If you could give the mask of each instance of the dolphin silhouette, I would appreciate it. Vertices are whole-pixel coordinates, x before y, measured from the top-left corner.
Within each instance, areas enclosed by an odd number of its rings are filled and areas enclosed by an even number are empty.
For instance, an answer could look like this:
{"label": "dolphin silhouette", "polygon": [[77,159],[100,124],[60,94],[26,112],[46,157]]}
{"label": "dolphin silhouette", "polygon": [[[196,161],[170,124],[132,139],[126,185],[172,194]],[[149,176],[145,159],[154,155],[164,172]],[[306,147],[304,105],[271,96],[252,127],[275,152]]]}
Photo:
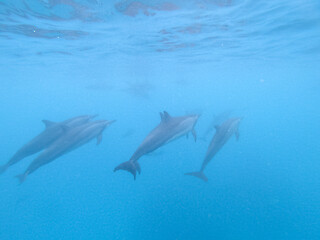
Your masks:
{"label": "dolphin silhouette", "polygon": [[224,145],[230,138],[233,134],[235,134],[237,141],[239,138],[239,134],[238,129],[241,118],[232,118],[225,121],[219,126],[215,125],[216,131],[216,132],[212,139],[210,144],[207,150],[206,155],[203,162],[199,172],[184,173],[186,174],[184,175],[189,175],[197,177],[205,181],[209,181],[203,172],[207,165],[215,155]]}
{"label": "dolphin silhouette", "polygon": [[117,166],[114,170],[114,172],[121,170],[125,170],[131,173],[136,180],[136,172],[141,173],[141,169],[138,163],[138,159],[144,155],[152,152],[162,146],[178,138],[191,132],[196,142],[196,133],[194,129],[196,123],[200,115],[191,115],[176,117],[172,117],[165,111],[162,113],[160,113],[161,120],[160,124],[153,129],[147,136],[129,160]]}
{"label": "dolphin silhouette", "polygon": [[45,124],[45,130],[22,147],[16,152],[8,162],[0,167],[0,174],[4,172],[11,166],[17,163],[23,159],[40,151],[46,148],[57,139],[62,136],[67,128],[71,128],[76,127],[88,122],[96,116],[86,115],[82,115],[84,116],[79,116],[57,123],[46,120],[41,121]]}
{"label": "dolphin silhouette", "polygon": [[67,130],[67,132],[53,143],[38,156],[29,166],[24,173],[16,176],[19,180],[20,183],[23,183],[28,175],[32,173],[42,166],[47,164],[53,161],[59,157],[81,146],[90,141],[94,138],[97,138],[97,145],[102,141],[102,134],[106,127],[113,123],[115,121],[100,120],[98,121],[85,123],[85,124]]}

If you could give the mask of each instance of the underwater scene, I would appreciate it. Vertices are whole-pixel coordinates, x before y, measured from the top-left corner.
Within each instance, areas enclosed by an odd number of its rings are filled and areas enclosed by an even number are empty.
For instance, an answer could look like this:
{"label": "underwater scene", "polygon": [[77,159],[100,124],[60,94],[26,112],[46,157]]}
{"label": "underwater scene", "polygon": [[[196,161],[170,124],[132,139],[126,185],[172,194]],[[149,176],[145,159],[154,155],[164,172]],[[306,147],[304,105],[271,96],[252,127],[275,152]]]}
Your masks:
{"label": "underwater scene", "polygon": [[237,0],[0,0],[0,127],[1,131],[0,172],[0,240],[63,240],[67,239],[170,240],[240,240],[244,239],[289,240],[320,240],[320,0],[267,1]]}

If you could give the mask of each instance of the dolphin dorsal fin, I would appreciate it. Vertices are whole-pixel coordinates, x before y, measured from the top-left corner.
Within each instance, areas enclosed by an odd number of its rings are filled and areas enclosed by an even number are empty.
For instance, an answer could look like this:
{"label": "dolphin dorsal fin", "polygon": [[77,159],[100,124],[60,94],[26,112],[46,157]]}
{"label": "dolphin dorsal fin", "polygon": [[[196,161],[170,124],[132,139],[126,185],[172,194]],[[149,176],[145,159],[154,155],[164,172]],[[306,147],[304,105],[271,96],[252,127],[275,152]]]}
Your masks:
{"label": "dolphin dorsal fin", "polygon": [[162,112],[158,113],[160,114],[161,122],[163,119],[163,113]]}
{"label": "dolphin dorsal fin", "polygon": [[46,128],[48,128],[56,124],[57,123],[47,120],[42,120],[42,121],[45,125]]}
{"label": "dolphin dorsal fin", "polygon": [[218,126],[220,125],[215,125],[214,127],[216,130],[217,132],[220,127]]}
{"label": "dolphin dorsal fin", "polygon": [[169,112],[164,111],[162,112],[164,113],[160,112],[161,122],[165,122],[164,123],[168,121],[171,117],[168,113]]}
{"label": "dolphin dorsal fin", "polygon": [[167,121],[172,117],[167,113],[169,112],[164,111],[163,114],[163,120]]}

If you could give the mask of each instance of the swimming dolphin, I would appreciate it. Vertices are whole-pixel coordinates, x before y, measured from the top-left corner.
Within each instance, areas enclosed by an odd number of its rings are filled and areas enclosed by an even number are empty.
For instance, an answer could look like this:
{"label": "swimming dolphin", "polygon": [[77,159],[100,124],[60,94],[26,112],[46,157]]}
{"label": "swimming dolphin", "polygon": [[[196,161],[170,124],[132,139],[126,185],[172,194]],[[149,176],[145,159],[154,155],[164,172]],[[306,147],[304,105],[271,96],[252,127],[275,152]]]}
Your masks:
{"label": "swimming dolphin", "polygon": [[23,183],[28,175],[32,173],[42,166],[47,164],[51,162],[61,156],[83,145],[88,142],[94,138],[97,138],[97,145],[102,141],[102,134],[106,127],[115,121],[100,120],[98,121],[85,123],[85,124],[69,129],[63,136],[58,139],[53,143],[38,156],[29,166],[24,173],[16,176],[19,180],[20,183]]}
{"label": "swimming dolphin", "polygon": [[0,167],[0,174],[4,172],[11,166],[15,164],[21,160],[42,150],[46,148],[57,139],[62,136],[67,128],[71,128],[79,126],[91,120],[94,116],[87,115],[83,115],[66,120],[62,122],[56,123],[46,120],[41,121],[45,124],[45,130],[26,144],[18,150],[8,162]]}
{"label": "swimming dolphin", "polygon": [[113,171],[124,170],[129,171],[134,177],[136,180],[136,170],[140,174],[141,170],[137,160],[144,155],[150,153],[155,150],[164,145],[178,138],[191,132],[196,142],[196,133],[194,129],[196,123],[200,115],[190,115],[178,117],[172,117],[165,111],[162,113],[160,113],[161,120],[160,124],[151,131],[137,149],[130,159],[130,160],[123,163],[116,167]]}
{"label": "swimming dolphin", "polygon": [[209,163],[216,153],[220,150],[233,134],[235,134],[237,141],[239,138],[239,134],[238,129],[241,118],[232,118],[225,121],[219,126],[215,126],[216,130],[216,132],[207,150],[207,152],[199,172],[195,172],[187,173],[184,175],[189,175],[197,177],[205,181],[208,181],[207,177],[205,176],[203,172],[208,163]]}

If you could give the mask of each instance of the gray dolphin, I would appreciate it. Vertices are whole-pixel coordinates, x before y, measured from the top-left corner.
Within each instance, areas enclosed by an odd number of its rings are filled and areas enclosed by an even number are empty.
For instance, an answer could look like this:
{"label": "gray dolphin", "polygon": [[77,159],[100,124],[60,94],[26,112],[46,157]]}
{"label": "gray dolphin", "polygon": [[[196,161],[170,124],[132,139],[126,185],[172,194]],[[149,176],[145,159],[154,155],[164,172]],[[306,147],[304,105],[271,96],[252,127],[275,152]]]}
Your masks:
{"label": "gray dolphin", "polygon": [[61,156],[83,145],[88,142],[94,138],[97,138],[97,145],[101,142],[102,138],[102,134],[107,126],[115,121],[99,120],[99,121],[85,123],[85,124],[67,130],[67,132],[53,143],[38,156],[29,166],[24,173],[16,176],[21,183],[25,181],[26,177],[35,171],[42,166],[47,164],[51,162]]}
{"label": "gray dolphin", "polygon": [[235,134],[237,141],[239,138],[239,134],[238,129],[241,118],[232,118],[225,121],[219,126],[215,125],[216,131],[216,132],[212,139],[210,144],[207,150],[206,155],[202,164],[201,168],[199,172],[195,172],[187,173],[184,175],[189,175],[197,177],[205,181],[209,181],[203,172],[207,165],[218,151],[219,151],[230,138],[233,134]]}
{"label": "gray dolphin", "polygon": [[188,135],[189,132],[193,132],[192,133],[196,142],[196,133],[194,129],[196,123],[200,115],[192,115],[177,117],[172,117],[165,111],[162,113],[160,113],[161,120],[160,124],[151,131],[144,140],[129,160],[121,164],[114,169],[114,172],[120,170],[125,170],[131,172],[136,180],[136,170],[140,174],[141,170],[137,160],[144,155],[149,153],[170,142],[184,135]]}
{"label": "gray dolphin", "polygon": [[57,139],[62,136],[67,128],[71,128],[79,126],[91,120],[96,116],[84,115],[83,116],[79,116],[57,123],[46,120],[41,121],[45,124],[45,130],[22,147],[16,152],[8,162],[0,167],[0,174],[4,172],[11,166],[15,164],[21,160],[42,150],[46,148]]}

